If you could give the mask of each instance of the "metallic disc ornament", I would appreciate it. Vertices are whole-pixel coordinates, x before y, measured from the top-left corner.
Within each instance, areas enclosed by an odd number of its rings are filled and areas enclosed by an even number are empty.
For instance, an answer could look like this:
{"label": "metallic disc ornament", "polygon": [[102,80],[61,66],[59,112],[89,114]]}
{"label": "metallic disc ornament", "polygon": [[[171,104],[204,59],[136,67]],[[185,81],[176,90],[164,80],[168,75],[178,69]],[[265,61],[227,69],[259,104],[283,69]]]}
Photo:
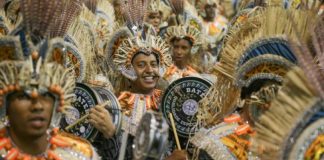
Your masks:
{"label": "metallic disc ornament", "polygon": [[196,114],[198,110],[198,103],[206,94],[211,86],[211,83],[203,79],[195,77],[186,77],[177,80],[170,84],[165,93],[162,99],[162,104],[161,108],[162,108],[163,115],[167,120],[170,125],[169,116],[170,111],[174,118],[175,123],[178,134],[183,137],[187,137],[191,134],[195,133],[198,129],[197,124]]}
{"label": "metallic disc ornament", "polygon": [[[72,124],[85,115],[89,113],[90,109],[94,107],[99,104],[101,104],[109,100],[110,104],[105,107],[110,113],[116,128],[116,132],[118,132],[120,128],[121,121],[121,117],[120,106],[116,97],[109,91],[105,89],[101,88],[93,88],[81,83],[77,83],[75,90],[76,99],[72,104],[73,108],[69,109],[68,112],[61,122],[61,126],[64,130],[68,126]],[[93,141],[97,137],[98,131],[86,120],[82,121],[66,131],[74,134],[80,137]]]}
{"label": "metallic disc ornament", "polygon": [[161,159],[162,155],[165,151],[167,147],[168,137],[169,130],[168,125],[162,114],[156,112],[152,112],[150,111],[146,113],[145,113],[141,120],[136,132],[134,143],[135,147],[133,151],[134,157],[135,160],[145,160],[149,158],[150,159]]}

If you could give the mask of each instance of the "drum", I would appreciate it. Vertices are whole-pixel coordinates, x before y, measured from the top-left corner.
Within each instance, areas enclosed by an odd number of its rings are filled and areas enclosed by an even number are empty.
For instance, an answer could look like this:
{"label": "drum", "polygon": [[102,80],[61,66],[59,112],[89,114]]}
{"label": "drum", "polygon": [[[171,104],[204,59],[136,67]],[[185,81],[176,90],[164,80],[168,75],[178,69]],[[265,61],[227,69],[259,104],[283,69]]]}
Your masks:
{"label": "drum", "polygon": [[134,157],[134,159],[139,160],[143,160],[148,158],[153,159],[160,159],[167,147],[168,137],[168,125],[166,121],[163,117],[162,114],[154,112],[149,111],[144,114],[137,129],[134,141],[135,147],[133,151]]}
{"label": "drum", "polygon": [[211,86],[211,83],[203,79],[196,77],[186,77],[177,80],[170,84],[167,89],[162,99],[161,106],[163,114],[169,124],[171,124],[169,120],[169,113],[171,112],[174,118],[176,126],[177,132],[180,136],[184,137],[188,137],[190,134],[194,133],[198,130],[197,123],[196,114],[198,110],[198,102],[206,95],[208,91]]}
{"label": "drum", "polygon": [[110,112],[114,124],[116,128],[116,133],[118,133],[120,129],[121,123],[121,111],[119,103],[117,98],[110,91],[103,88],[91,87],[81,83],[76,83],[75,93],[76,97],[74,102],[72,103],[72,107],[68,110],[66,116],[62,118],[61,123],[61,127],[68,132],[75,134],[77,136],[87,139],[92,142],[93,142],[99,132],[86,120],[81,121],[79,123],[68,129],[67,130],[67,126],[73,124],[82,117],[87,114],[91,108],[106,101],[110,101],[110,104],[104,107]]}

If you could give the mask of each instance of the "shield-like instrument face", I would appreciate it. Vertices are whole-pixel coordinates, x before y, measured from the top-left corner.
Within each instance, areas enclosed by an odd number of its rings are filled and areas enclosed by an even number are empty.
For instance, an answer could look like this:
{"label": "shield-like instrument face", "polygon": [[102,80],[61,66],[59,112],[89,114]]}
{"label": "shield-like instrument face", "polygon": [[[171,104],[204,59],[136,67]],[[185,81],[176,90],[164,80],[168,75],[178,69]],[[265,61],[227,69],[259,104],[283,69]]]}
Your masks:
{"label": "shield-like instrument face", "polygon": [[[83,116],[87,114],[90,110],[90,108],[94,107],[98,102],[95,94],[93,90],[89,87],[83,84],[77,83],[76,87],[74,92],[75,92],[76,99],[75,100],[72,104],[72,108],[68,110],[68,114],[62,119],[61,125],[63,129],[68,126],[71,125]],[[91,137],[95,129],[94,128],[87,120],[84,120],[73,127],[69,129],[64,129],[67,131],[76,135],[77,136],[87,139]]]}
{"label": "shield-like instrument face", "polygon": [[168,121],[169,125],[170,123],[168,114],[171,112],[174,118],[175,123],[178,134],[183,137],[187,137],[191,134],[195,133],[198,130],[197,125],[197,121],[196,114],[198,110],[198,103],[206,94],[211,86],[211,83],[203,79],[195,77],[188,77],[182,78],[177,80],[170,85],[167,89],[162,99],[162,111],[164,116]]}
{"label": "shield-like instrument face", "polygon": [[[116,128],[117,133],[120,128],[120,117],[121,119],[120,107],[117,98],[109,91],[105,89],[101,88],[93,88],[81,83],[77,83],[75,90],[75,94],[76,96],[75,100],[72,104],[72,108],[68,109],[68,112],[61,122],[61,127],[68,132],[72,133],[80,137],[85,138],[92,141],[96,138],[98,131],[86,120],[79,121],[82,117],[88,114],[91,108],[97,105],[105,102],[110,101],[109,105],[105,106],[105,107],[110,113]],[[76,124],[77,120],[80,122]]]}

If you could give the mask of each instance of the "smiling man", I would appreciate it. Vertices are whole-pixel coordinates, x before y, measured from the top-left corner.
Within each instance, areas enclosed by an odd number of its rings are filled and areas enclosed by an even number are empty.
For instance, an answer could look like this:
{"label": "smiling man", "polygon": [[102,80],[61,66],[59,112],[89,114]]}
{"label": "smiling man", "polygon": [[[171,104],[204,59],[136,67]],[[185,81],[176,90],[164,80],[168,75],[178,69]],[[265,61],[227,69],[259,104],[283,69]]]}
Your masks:
{"label": "smiling man", "polygon": [[[121,41],[120,45],[115,47],[117,49],[110,53],[113,61],[114,67],[121,73],[122,77],[119,78],[119,82],[124,78],[129,85],[117,95],[124,115],[123,119],[122,128],[123,132],[127,132],[131,137],[128,142],[128,144],[132,144],[132,139],[136,132],[137,127],[142,117],[149,110],[158,111],[158,107],[161,94],[161,90],[156,89],[160,76],[160,69],[168,67],[171,63],[171,57],[168,52],[168,46],[161,38],[151,35],[147,35],[145,41],[143,38],[131,35],[127,38],[119,36],[129,33],[129,29],[125,28],[119,31],[112,39],[117,42]],[[125,159],[132,159],[132,152],[131,145],[128,145]],[[121,86],[115,85],[116,88],[121,88]],[[110,44],[116,44],[115,42],[111,41]],[[124,34],[120,33],[124,31]]]}
{"label": "smiling man", "polygon": [[119,101],[121,105],[124,115],[126,115],[125,121],[124,121],[122,126],[123,130],[127,131],[132,135],[134,135],[138,124],[142,116],[146,111],[151,110],[158,111],[158,105],[161,94],[161,90],[155,89],[159,80],[160,76],[160,69],[164,68],[171,63],[171,58],[167,51],[169,50],[166,44],[161,38],[150,35],[146,37],[146,40],[138,37],[129,38],[125,39],[122,43],[118,48],[113,57],[113,61],[116,67],[124,77],[128,79],[130,85],[127,90],[122,91],[119,95]]}

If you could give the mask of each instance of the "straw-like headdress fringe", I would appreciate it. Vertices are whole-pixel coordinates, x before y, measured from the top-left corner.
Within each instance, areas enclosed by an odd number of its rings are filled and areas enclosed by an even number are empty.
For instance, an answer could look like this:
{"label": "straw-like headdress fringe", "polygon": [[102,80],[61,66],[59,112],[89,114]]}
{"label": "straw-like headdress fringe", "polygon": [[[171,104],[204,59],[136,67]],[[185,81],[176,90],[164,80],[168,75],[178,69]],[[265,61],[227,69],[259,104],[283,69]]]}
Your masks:
{"label": "straw-like headdress fringe", "polygon": [[217,73],[217,79],[216,81],[207,93],[205,97],[200,101],[199,102],[199,107],[200,105],[197,115],[197,121],[207,128],[212,126],[218,123],[222,120],[222,118],[229,114],[233,112],[239,99],[240,95],[240,89],[234,84],[233,80],[226,76],[221,73]]}
{"label": "straw-like headdress fringe", "polygon": [[[234,76],[239,63],[245,52],[250,48],[252,44],[257,44],[261,41],[265,39],[274,38],[278,38],[287,41],[287,37],[292,37],[293,39],[297,38],[294,35],[293,25],[296,25],[300,32],[301,38],[306,39],[310,37],[306,28],[314,23],[314,15],[312,12],[295,10],[285,10],[281,8],[277,7],[271,8],[271,7],[264,10],[260,16],[254,18],[260,18],[258,24],[261,27],[256,27],[252,26],[254,32],[247,32],[243,29],[229,36],[225,46],[220,54],[221,58],[220,59],[221,64],[217,67],[215,69],[230,77]],[[293,16],[295,23],[293,24],[291,20],[286,20]],[[240,41],[233,40],[238,38]]]}
{"label": "straw-like headdress fringe", "polygon": [[283,159],[283,156],[287,154],[287,148],[292,141],[291,140],[293,134],[300,134],[295,132],[300,126],[305,119],[303,119],[306,113],[313,113],[308,111],[318,102],[318,98],[315,95],[313,88],[311,87],[303,74],[300,69],[295,69],[287,74],[287,80],[284,85],[283,89],[279,90],[277,97],[271,102],[271,107],[264,114],[260,116],[255,129],[257,133],[252,139],[252,151],[259,153],[261,159]]}
{"label": "straw-like headdress fringe", "polygon": [[[306,40],[300,38],[292,39],[290,41],[290,45],[299,61],[299,64],[304,71],[309,80],[315,87],[315,88],[321,97],[324,98],[324,86],[323,82],[324,78],[324,72],[320,70],[320,67],[324,67],[323,54],[324,56],[324,39],[320,36],[324,36],[324,32],[318,29],[317,27],[323,27],[324,25],[323,16],[318,18],[318,21],[316,26],[315,27],[311,26],[307,28],[308,30],[311,34],[311,45],[308,45]],[[296,37],[302,37],[298,34],[301,33],[297,30],[298,29],[293,27],[294,30],[295,28],[295,32],[294,32]],[[315,64],[315,58],[318,58],[318,64],[320,65]]]}

